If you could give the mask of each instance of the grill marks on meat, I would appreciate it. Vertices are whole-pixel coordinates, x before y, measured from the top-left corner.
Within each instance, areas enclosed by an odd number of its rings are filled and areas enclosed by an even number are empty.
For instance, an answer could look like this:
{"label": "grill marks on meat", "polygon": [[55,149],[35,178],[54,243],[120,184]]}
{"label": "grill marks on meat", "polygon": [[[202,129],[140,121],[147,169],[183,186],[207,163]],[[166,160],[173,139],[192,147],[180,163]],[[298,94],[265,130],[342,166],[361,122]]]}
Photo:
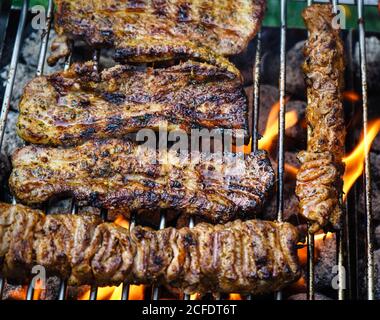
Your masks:
{"label": "grill marks on meat", "polygon": [[74,65],[67,71],[58,72],[49,76],[36,77],[26,86],[20,105],[20,114],[17,127],[18,133],[24,140],[35,144],[66,145],[80,144],[88,139],[122,137],[131,132],[136,132],[143,128],[159,129],[160,127],[172,130],[180,129],[190,133],[192,128],[222,129],[231,129],[235,135],[248,136],[248,105],[240,78],[228,71],[206,64],[190,61],[165,69],[151,69],[143,70],[128,66],[119,65],[98,74],[95,70],[92,62]]}
{"label": "grill marks on meat", "polygon": [[13,169],[9,182],[14,195],[24,203],[32,205],[40,204],[55,196],[66,194],[72,194],[80,205],[90,205],[111,210],[116,209],[132,210],[145,209],[151,210],[166,209],[174,209],[190,215],[196,215],[213,222],[223,222],[257,213],[262,207],[274,184],[274,173],[265,151],[260,151],[246,155],[227,153],[222,157],[217,154],[200,154],[198,159],[192,154],[191,160],[173,150],[159,152],[143,146],[139,147],[127,140],[110,139],[89,141],[80,146],[67,149],[27,146],[15,152],[12,159]]}
{"label": "grill marks on meat", "polygon": [[24,283],[31,278],[30,269],[35,265],[43,265],[48,273],[68,280],[69,285],[95,284],[100,286],[117,285],[123,282],[134,284],[153,284],[174,286],[189,294],[213,292],[262,294],[278,290],[297,279],[301,274],[296,253],[297,233],[296,228],[287,223],[258,221],[253,220],[244,222],[239,220],[222,225],[199,224],[192,229],[188,228],[177,229],[169,228],[158,231],[136,226],[131,232],[111,223],[102,223],[93,216],[61,215],[43,215],[39,210],[32,210],[21,205],[14,206],[0,203],[0,272],[2,276]]}
{"label": "grill marks on meat", "polygon": [[[237,54],[244,50],[249,42],[256,34],[260,26],[266,6],[266,0],[244,0],[226,1],[222,0],[204,1],[170,1],[166,0],[142,1],[122,1],[118,0],[98,1],[55,0],[56,7],[55,20],[55,28],[58,35],[68,37],[62,38],[62,43],[67,43],[68,39],[80,39],[86,41],[91,47],[115,47],[117,60],[127,62],[147,62],[177,58],[191,57],[210,62],[216,59],[218,55],[230,55]],[[51,64],[64,55],[59,49],[49,60]]]}
{"label": "grill marks on meat", "polygon": [[303,67],[306,78],[308,101],[306,117],[309,130],[307,151],[301,152],[298,157],[301,163],[301,167],[297,176],[297,182],[296,193],[300,200],[300,206],[301,214],[311,222],[310,232],[314,232],[329,225],[336,229],[340,227],[342,212],[340,201],[342,193],[344,166],[342,159],[344,154],[345,130],[343,107],[341,100],[341,89],[343,85],[344,67],[344,53],[343,44],[339,34],[340,30],[334,29],[332,24],[334,16],[331,5],[313,5],[304,10],[303,17],[310,33],[304,52],[306,59]]}

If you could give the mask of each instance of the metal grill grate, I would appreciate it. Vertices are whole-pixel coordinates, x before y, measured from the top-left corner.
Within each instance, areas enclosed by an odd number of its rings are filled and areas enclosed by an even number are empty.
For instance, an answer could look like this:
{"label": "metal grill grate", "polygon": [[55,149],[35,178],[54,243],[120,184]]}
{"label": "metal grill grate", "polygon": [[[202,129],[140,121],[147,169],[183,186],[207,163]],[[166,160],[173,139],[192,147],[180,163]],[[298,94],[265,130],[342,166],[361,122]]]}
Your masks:
{"label": "metal grill grate", "polygon": [[[284,164],[285,121],[286,103],[285,99],[286,85],[286,44],[287,22],[287,0],[281,0],[280,27],[280,65],[279,84],[280,94],[279,99],[280,105],[278,129],[279,129],[278,158],[277,203],[277,218],[280,222],[283,218],[284,202]],[[24,0],[21,10],[18,25],[2,106],[0,118],[0,150],[3,141],[6,123],[11,101],[19,55],[28,14],[29,0]],[[363,12],[365,5],[377,5],[376,0],[344,0],[340,1],[332,0],[335,12],[338,4],[356,4],[358,12],[358,25],[362,90],[364,139],[367,150],[368,148],[367,138],[368,124],[368,104],[365,35]],[[374,299],[374,262],[372,224],[372,215],[370,161],[368,153],[366,149],[364,176],[364,193],[365,199],[367,252],[366,256],[367,298],[370,300]],[[259,32],[256,38],[256,48],[255,61],[253,69],[254,89],[252,125],[252,151],[258,150],[258,127],[260,96],[261,42],[261,33]],[[53,1],[49,0],[45,28],[42,35],[36,75],[40,77],[43,73],[53,12]],[[314,300],[314,236],[308,232],[307,243],[307,296],[309,300]],[[343,267],[345,264],[345,247],[350,248],[343,242],[348,236],[343,234],[348,229],[344,227],[341,232],[337,232],[337,241],[340,284],[344,279]],[[66,297],[67,285],[65,281],[61,281],[58,299],[63,301]],[[4,0],[0,14],[9,14],[11,7],[11,0]],[[121,300],[127,300],[129,293],[129,284],[123,284]],[[155,286],[152,290],[152,299],[157,301],[160,297],[160,288]],[[161,213],[159,229],[163,229],[166,225],[165,213]],[[26,300],[33,300],[33,287],[29,284]],[[91,287],[90,300],[96,300],[97,294],[97,287]],[[93,56],[96,69],[99,61],[100,52],[96,50]],[[338,292],[338,299],[342,301],[345,297],[344,289],[340,288]],[[5,279],[0,279],[0,299],[1,299],[4,287]],[[76,213],[78,209],[73,199],[71,214]],[[2,52],[2,47],[5,37],[0,35],[0,57]],[[132,215],[130,222],[130,230],[137,223]],[[316,1],[306,0],[308,6],[314,2],[330,2],[327,0],[320,0]],[[70,56],[65,63],[65,70],[69,67],[72,60]],[[281,292],[277,292],[275,298],[281,300],[282,296]],[[102,211],[102,216],[105,221],[108,212]],[[189,227],[194,227],[194,220],[190,219]],[[184,300],[190,300],[189,295],[184,295]],[[252,296],[247,296],[246,300],[251,300]],[[5,18],[5,26],[8,22],[8,18]],[[220,295],[215,295],[216,299],[220,299]],[[12,202],[16,202],[13,197]]]}

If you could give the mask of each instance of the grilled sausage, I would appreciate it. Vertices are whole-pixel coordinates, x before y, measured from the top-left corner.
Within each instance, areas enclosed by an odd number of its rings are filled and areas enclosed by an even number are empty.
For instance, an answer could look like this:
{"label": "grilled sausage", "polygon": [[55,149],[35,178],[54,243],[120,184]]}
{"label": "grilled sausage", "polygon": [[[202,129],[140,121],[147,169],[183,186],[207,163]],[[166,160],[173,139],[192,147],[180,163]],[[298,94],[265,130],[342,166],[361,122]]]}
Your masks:
{"label": "grilled sausage", "polygon": [[168,285],[176,287],[189,294],[194,293],[220,292],[225,293],[262,294],[279,290],[299,277],[300,269],[296,253],[297,233],[296,228],[287,223],[252,220],[243,222],[239,220],[223,225],[198,224],[193,228],[184,228],[180,229],[168,228],[158,231],[142,227],[135,227],[130,231],[112,223],[102,223],[94,216],[62,215],[58,214],[45,216],[42,212],[20,205],[14,206],[0,203],[0,274],[9,280],[24,283],[30,279],[31,268],[35,265],[43,266],[49,275],[55,275],[67,280],[69,285],[92,284],[102,286],[117,285],[123,282],[133,284]]}
{"label": "grilled sausage", "polygon": [[342,213],[341,203],[344,167],[342,160],[344,153],[344,145],[346,132],[345,128],[343,107],[341,101],[344,71],[344,50],[342,41],[339,34],[339,29],[335,29],[333,22],[334,17],[331,5],[312,5],[304,10],[303,17],[309,31],[309,38],[305,46],[304,52],[306,59],[303,68],[306,78],[308,102],[306,117],[309,132],[308,137],[307,150],[300,153],[298,157],[301,163],[297,178],[296,193],[300,201],[300,213],[311,222],[310,232],[315,232],[325,227],[340,228]]}

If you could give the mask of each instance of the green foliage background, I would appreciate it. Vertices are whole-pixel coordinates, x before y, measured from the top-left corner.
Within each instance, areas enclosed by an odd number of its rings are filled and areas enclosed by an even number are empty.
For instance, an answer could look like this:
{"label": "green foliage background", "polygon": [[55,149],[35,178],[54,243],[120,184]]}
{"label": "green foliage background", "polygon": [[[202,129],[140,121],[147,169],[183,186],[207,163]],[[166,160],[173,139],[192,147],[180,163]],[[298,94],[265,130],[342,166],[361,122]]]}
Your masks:
{"label": "green foliage background", "polygon": [[[305,27],[301,18],[301,13],[306,4],[306,1],[294,0],[288,0],[288,27],[303,28]],[[263,25],[270,26],[279,26],[280,8],[280,0],[268,0],[268,8]],[[380,32],[380,13],[376,7],[372,6],[373,7],[366,7],[365,12],[366,27],[368,31],[375,31]],[[355,6],[346,5],[347,25],[347,28],[355,28],[357,24],[357,12]],[[30,0],[30,6],[37,5],[47,5],[48,0]],[[22,4],[23,0],[14,0],[12,4],[19,6]]]}

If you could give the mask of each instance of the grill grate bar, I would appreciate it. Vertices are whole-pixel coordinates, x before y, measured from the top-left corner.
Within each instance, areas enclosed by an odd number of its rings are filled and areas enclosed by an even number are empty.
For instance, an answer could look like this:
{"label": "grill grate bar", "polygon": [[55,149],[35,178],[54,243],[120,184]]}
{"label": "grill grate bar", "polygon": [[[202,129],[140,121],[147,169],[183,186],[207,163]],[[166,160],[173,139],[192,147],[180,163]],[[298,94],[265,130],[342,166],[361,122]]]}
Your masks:
{"label": "grill grate bar", "polygon": [[36,76],[41,76],[43,73],[46,57],[47,49],[51,27],[52,16],[53,12],[53,1],[49,0],[47,13],[46,18],[46,24],[42,35],[38,63],[36,74]]}
{"label": "grill grate bar", "polygon": [[[308,231],[307,236],[307,295],[307,300],[314,300],[315,295],[314,292],[314,235],[312,234]],[[313,4],[313,0],[307,0],[307,5],[310,6]],[[309,136],[309,131],[310,129],[308,126],[308,134]],[[308,228],[309,230],[309,226],[308,224]]]}
{"label": "grill grate bar", "polygon": [[[28,10],[29,2],[28,0],[24,0],[21,10],[21,13],[18,26],[10,64],[9,69],[6,87],[1,110],[0,121],[0,151],[2,147],[4,136],[7,118],[9,111],[10,107],[10,103],[14,85],[20,51],[22,44],[23,35],[25,27]],[[4,285],[4,279],[1,279],[0,284],[0,300],[2,296]],[[12,202],[15,203],[15,199],[13,197]]]}
{"label": "grill grate bar", "polygon": [[374,261],[373,232],[372,194],[371,181],[369,146],[368,141],[368,101],[367,78],[367,70],[366,49],[365,38],[364,11],[363,0],[358,0],[357,4],[358,14],[359,41],[360,55],[360,63],[362,87],[363,121],[364,140],[365,150],[364,183],[366,222],[367,258],[367,296],[368,300],[374,300],[375,296]]}
{"label": "grill grate bar", "polygon": [[[280,63],[279,86],[280,95],[279,98],[280,107],[278,119],[278,155],[277,186],[277,221],[283,221],[284,197],[284,173],[285,161],[284,157],[285,151],[284,152],[285,136],[285,119],[286,103],[285,99],[286,83],[286,42],[287,20],[287,0],[281,0],[281,13],[280,11],[281,19],[280,34],[281,38],[280,43]],[[282,292],[276,292],[276,300],[282,300]]]}
{"label": "grill grate bar", "polygon": [[[193,217],[190,217],[189,224],[189,228],[193,228],[195,224],[194,219]],[[188,294],[184,294],[183,300],[190,300],[190,295]]]}
{"label": "grill grate bar", "polygon": [[253,74],[254,85],[253,96],[253,105],[252,128],[252,140],[251,151],[257,151],[258,149],[259,132],[258,123],[259,119],[260,99],[260,80],[261,58],[261,32],[258,32],[256,42],[255,65],[254,63]]}

